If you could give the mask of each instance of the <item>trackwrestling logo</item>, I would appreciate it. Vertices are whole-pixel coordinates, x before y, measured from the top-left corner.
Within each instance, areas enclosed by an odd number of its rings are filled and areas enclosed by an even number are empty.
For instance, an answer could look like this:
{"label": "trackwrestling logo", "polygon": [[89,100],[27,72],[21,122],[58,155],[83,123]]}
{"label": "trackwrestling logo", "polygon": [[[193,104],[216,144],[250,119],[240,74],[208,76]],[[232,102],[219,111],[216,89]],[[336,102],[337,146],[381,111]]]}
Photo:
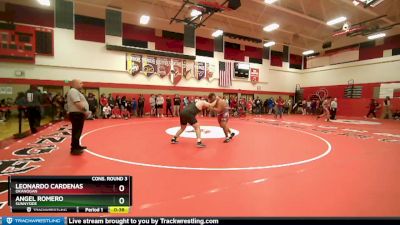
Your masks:
{"label": "trackwrestling logo", "polygon": [[[225,138],[225,135],[221,127],[213,126],[201,126],[201,134],[202,138],[206,139],[210,139]],[[187,126],[185,130],[181,135],[181,137],[186,138],[196,138],[196,134],[193,127]],[[166,133],[172,136],[176,134],[176,132],[181,128],[179,127],[174,127],[166,129]],[[231,128],[231,131],[235,133],[235,136],[239,135],[239,131]]]}

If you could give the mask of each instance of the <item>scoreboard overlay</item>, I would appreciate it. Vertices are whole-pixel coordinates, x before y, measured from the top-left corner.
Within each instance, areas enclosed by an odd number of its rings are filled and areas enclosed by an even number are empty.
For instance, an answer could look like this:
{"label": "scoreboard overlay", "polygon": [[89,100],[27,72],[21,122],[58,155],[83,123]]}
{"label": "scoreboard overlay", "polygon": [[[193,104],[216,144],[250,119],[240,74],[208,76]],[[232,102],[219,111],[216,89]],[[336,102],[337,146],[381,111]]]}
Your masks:
{"label": "scoreboard overlay", "polygon": [[20,212],[53,212],[57,213],[64,212],[70,212],[74,213],[78,212],[91,213],[128,213],[132,205],[132,176],[9,176],[9,199],[8,204],[13,212],[17,213]]}

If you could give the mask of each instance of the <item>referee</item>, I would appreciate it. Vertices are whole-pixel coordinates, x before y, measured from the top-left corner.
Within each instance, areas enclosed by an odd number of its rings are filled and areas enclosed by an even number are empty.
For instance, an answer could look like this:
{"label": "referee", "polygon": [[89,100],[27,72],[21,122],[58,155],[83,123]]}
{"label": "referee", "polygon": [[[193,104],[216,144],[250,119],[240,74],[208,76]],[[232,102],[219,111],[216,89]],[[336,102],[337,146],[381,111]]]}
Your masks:
{"label": "referee", "polygon": [[41,102],[41,93],[36,86],[31,86],[29,90],[26,93],[26,98],[27,114],[32,135],[38,132],[37,128],[40,126],[41,114],[40,106]]}
{"label": "referee", "polygon": [[67,99],[67,108],[69,115],[69,120],[71,121],[72,125],[71,153],[73,155],[79,155],[83,153],[83,151],[86,147],[80,145],[80,139],[82,132],[84,124],[85,119],[90,115],[88,101],[87,103],[85,96],[79,91],[83,88],[83,84],[81,80],[76,79],[71,81],[71,88],[68,92]]}

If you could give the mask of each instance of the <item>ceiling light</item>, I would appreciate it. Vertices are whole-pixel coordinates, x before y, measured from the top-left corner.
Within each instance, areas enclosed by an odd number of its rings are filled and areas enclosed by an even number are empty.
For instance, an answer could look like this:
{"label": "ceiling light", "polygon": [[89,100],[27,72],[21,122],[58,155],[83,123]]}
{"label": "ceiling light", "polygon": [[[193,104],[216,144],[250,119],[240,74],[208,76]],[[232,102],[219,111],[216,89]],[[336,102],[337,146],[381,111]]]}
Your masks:
{"label": "ceiling light", "polygon": [[50,6],[50,0],[38,0],[39,4],[45,6]]}
{"label": "ceiling light", "polygon": [[272,4],[276,2],[278,0],[265,0],[265,3],[270,4]]}
{"label": "ceiling light", "polygon": [[380,38],[384,37],[387,35],[384,33],[379,33],[375,34],[368,36],[368,39],[371,40],[377,39]]}
{"label": "ceiling light", "polygon": [[275,23],[271,24],[263,28],[264,31],[269,32],[273,31],[279,28],[280,27],[279,24]]}
{"label": "ceiling light", "polygon": [[328,23],[326,24],[331,26],[339,23],[344,22],[348,19],[347,18],[343,16],[336,18],[331,20],[327,22]]}
{"label": "ceiling light", "polygon": [[203,13],[198,10],[194,9],[192,10],[190,15],[192,16],[190,17],[196,17],[202,15],[202,14]]}
{"label": "ceiling light", "polygon": [[314,53],[314,50],[309,50],[302,53],[304,55],[309,55]]}
{"label": "ceiling light", "polygon": [[150,16],[144,15],[143,14],[140,18],[140,24],[141,24],[145,25],[148,24],[150,20]]}
{"label": "ceiling light", "polygon": [[275,45],[276,43],[274,41],[270,41],[266,43],[265,42],[264,47],[270,47]]}
{"label": "ceiling light", "polygon": [[212,34],[213,37],[218,37],[222,35],[223,33],[223,31],[221,30],[217,30],[213,33]]}

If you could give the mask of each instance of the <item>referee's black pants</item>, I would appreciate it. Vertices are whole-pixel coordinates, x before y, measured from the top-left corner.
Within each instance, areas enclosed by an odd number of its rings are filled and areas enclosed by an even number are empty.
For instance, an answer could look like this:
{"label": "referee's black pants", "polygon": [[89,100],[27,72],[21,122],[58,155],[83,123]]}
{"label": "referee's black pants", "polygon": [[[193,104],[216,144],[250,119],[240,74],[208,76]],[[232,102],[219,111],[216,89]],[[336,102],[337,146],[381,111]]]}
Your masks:
{"label": "referee's black pants", "polygon": [[331,118],[329,119],[333,120],[336,120],[336,116],[337,110],[336,108],[332,108],[330,111]]}
{"label": "referee's black pants", "polygon": [[40,107],[36,107],[37,106],[33,107],[28,107],[27,109],[27,113],[30,129],[32,134],[33,133],[37,133],[37,127],[41,126],[40,125],[41,114]]}
{"label": "referee's black pants", "polygon": [[72,125],[72,131],[71,146],[71,150],[76,150],[80,148],[80,141],[79,141],[81,136],[84,124],[85,118],[85,114],[80,112],[70,112],[69,115],[69,120],[71,121]]}

